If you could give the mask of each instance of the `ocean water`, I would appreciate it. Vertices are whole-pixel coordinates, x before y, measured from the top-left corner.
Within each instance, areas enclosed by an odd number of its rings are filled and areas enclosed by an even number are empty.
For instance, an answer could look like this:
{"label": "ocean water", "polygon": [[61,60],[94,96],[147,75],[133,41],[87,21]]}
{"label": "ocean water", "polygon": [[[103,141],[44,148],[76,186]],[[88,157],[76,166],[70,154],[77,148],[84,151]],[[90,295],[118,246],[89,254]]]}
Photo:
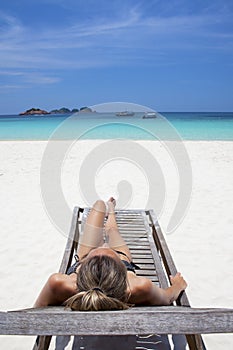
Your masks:
{"label": "ocean water", "polygon": [[72,115],[68,114],[64,115],[27,116],[9,115],[0,115],[0,140],[39,140],[60,139],[112,139],[114,138],[156,140],[158,139],[171,140],[181,139],[186,140],[233,140],[233,113],[228,112],[202,113],[184,113],[162,112],[154,119],[142,119],[143,113],[138,111],[134,116],[124,117],[118,117],[113,113],[79,113]]}

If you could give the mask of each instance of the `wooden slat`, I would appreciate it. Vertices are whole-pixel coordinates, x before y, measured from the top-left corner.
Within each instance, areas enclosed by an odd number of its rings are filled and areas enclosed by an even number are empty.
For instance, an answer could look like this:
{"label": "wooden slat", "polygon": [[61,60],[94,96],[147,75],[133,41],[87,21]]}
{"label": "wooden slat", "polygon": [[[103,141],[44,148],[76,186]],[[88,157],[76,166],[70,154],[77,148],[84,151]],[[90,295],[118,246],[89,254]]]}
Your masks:
{"label": "wooden slat", "polygon": [[129,243],[127,244],[130,249],[138,250],[146,248],[147,250],[149,247],[149,245],[147,244],[139,244],[133,243],[129,241]]}
{"label": "wooden slat", "polygon": [[134,308],[124,311],[87,312],[78,312],[64,311],[63,307],[57,308],[50,307],[43,309],[33,309],[32,311],[16,312],[0,312],[0,330],[1,334],[16,335],[45,335],[49,334],[62,335],[101,335],[146,334],[150,333],[167,334],[190,334],[228,333],[233,332],[233,310],[221,309],[196,309],[181,307],[150,307]]}
{"label": "wooden slat", "polygon": [[149,260],[150,258],[150,261],[154,261],[153,260],[151,253],[150,255],[145,255],[147,256],[144,255],[135,253],[134,255],[133,253],[133,261],[135,262],[136,259],[142,259],[147,260],[147,259]]}
{"label": "wooden slat", "polygon": [[123,210],[125,209],[117,210],[116,208],[115,212],[117,216],[122,216],[126,215],[130,217],[130,216],[135,217],[137,216],[140,217],[142,209],[141,211],[141,209],[137,210],[130,209],[128,210]]}
{"label": "wooden slat", "polygon": [[129,238],[126,236],[125,235],[124,240],[129,243],[126,244],[134,246],[137,248],[144,247],[149,247],[149,244],[147,240],[145,239],[147,238],[138,238],[140,239],[135,238],[131,237],[133,238]]}
{"label": "wooden slat", "polygon": [[140,264],[138,265],[143,264],[153,264],[153,260],[152,256],[151,258],[147,257],[149,258],[143,258],[139,256],[139,257],[135,255],[134,254],[133,260],[135,264]]}
{"label": "wooden slat", "polygon": [[151,256],[151,250],[149,249],[144,249],[142,248],[141,250],[137,249],[138,250],[133,249],[131,250],[131,254],[133,255],[135,254],[145,256]]}
{"label": "wooden slat", "polygon": [[137,229],[139,228],[131,228],[127,229],[123,228],[119,228],[119,230],[121,233],[121,235],[123,235],[127,237],[127,236],[130,237],[135,237],[135,240],[146,238],[148,236],[145,233],[145,229],[143,228]]}
{"label": "wooden slat", "polygon": [[144,231],[125,230],[119,230],[120,233],[123,238],[126,239],[130,240],[131,239],[139,241],[137,242],[143,241],[141,242],[146,241],[146,237],[147,238],[144,233]]}
{"label": "wooden slat", "polygon": [[136,265],[140,266],[141,269],[146,270],[150,270],[155,271],[154,266],[153,264],[143,264],[141,263]]}
{"label": "wooden slat", "polygon": [[135,218],[131,217],[131,218],[126,215],[122,217],[116,217],[116,220],[118,224],[125,224],[127,219],[127,222],[133,224],[137,224],[137,223],[141,225],[143,223],[140,216],[140,218]]}
{"label": "wooden slat", "polygon": [[133,233],[138,234],[144,233],[144,229],[143,225],[142,227],[133,227],[135,226],[129,227],[120,226],[118,227],[119,231],[123,231],[123,233],[126,232],[124,233],[128,233],[132,235]]}
{"label": "wooden slat", "polygon": [[153,272],[153,270],[139,269],[141,270],[137,270],[136,273],[139,275],[145,276],[148,275],[153,276],[157,276],[155,269]]}
{"label": "wooden slat", "polygon": [[129,228],[132,227],[136,228],[143,229],[143,224],[142,222],[138,223],[140,222],[128,222],[127,218],[123,219],[125,220],[125,222],[121,221],[123,222],[117,222],[118,227],[120,228],[129,227]]}
{"label": "wooden slat", "polygon": [[133,244],[138,247],[150,246],[148,244],[148,243],[147,239],[143,237],[143,238],[141,237],[140,239],[140,237],[137,239],[133,237],[131,238],[127,238],[127,236],[125,236],[124,239],[127,243],[128,244]]}

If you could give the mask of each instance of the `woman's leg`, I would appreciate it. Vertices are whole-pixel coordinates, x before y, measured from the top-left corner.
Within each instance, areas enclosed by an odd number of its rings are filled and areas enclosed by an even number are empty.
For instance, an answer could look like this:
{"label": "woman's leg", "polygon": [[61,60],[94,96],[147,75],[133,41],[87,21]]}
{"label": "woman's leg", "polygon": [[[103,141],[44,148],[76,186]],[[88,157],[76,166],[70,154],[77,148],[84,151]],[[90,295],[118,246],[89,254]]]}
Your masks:
{"label": "woman's leg", "polygon": [[115,208],[116,202],[115,200],[112,196],[108,202],[107,201],[108,207],[108,218],[106,222],[105,227],[106,242],[108,243],[109,247],[115,250],[118,250],[124,253],[128,256],[131,261],[132,259],[131,254],[129,249],[126,243],[120,234],[116,220],[115,213]]}
{"label": "woman's leg", "polygon": [[92,250],[92,249],[102,245],[104,243],[103,236],[103,232],[104,220],[106,212],[106,206],[103,200],[97,200],[94,204],[87,218],[85,223],[83,232],[82,232],[79,244],[78,251],[78,255],[80,259],[81,259]]}

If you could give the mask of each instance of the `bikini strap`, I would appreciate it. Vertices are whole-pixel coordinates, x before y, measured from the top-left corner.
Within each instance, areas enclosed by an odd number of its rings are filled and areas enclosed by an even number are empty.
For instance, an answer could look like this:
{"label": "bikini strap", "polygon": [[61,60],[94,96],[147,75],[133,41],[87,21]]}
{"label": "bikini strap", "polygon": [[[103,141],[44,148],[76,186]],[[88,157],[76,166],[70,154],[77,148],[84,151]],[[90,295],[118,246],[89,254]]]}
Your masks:
{"label": "bikini strap", "polygon": [[116,250],[115,251],[115,252],[128,258],[129,262],[130,260],[128,256],[126,256],[128,255],[123,252]]}

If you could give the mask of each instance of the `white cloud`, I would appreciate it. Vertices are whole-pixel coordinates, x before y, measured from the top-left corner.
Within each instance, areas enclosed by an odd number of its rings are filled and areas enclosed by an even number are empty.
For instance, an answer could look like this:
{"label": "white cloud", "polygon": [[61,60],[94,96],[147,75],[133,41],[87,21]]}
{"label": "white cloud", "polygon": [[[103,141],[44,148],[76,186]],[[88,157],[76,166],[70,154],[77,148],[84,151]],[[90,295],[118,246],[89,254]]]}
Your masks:
{"label": "white cloud", "polygon": [[24,34],[24,29],[23,27],[17,19],[17,18],[6,14],[1,11],[0,10],[1,29],[1,39],[3,40],[10,39],[14,39]]}
{"label": "white cloud", "polygon": [[7,70],[0,70],[0,76],[21,76],[25,74],[22,72],[13,71]]}
{"label": "white cloud", "polygon": [[57,77],[45,76],[40,74],[32,73],[28,73],[24,75],[24,80],[26,83],[41,84],[53,84],[61,81],[61,79]]}
{"label": "white cloud", "polygon": [[21,89],[25,87],[26,86],[20,85],[13,85],[7,84],[4,84],[0,85],[0,90],[2,90],[2,92],[8,92],[8,90],[10,90]]}
{"label": "white cloud", "polygon": [[[222,13],[216,14],[202,13],[194,15],[162,15],[159,11],[155,15],[143,13],[141,6],[134,6],[120,16],[113,18],[98,17],[94,20],[84,19],[81,23],[55,29],[48,27],[39,32],[23,24],[15,17],[0,13],[3,24],[0,39],[0,68],[10,75],[19,75],[19,73],[8,70],[19,69],[31,70],[36,69],[48,70],[61,69],[77,69],[115,65],[146,64],[154,63],[161,64],[161,57],[170,56],[163,53],[179,50],[219,50],[232,39],[232,31],[218,31],[218,26],[226,22],[226,16]],[[55,83],[59,81],[58,77],[45,77],[38,78],[38,81]],[[226,50],[232,50],[232,45],[227,46]],[[31,81],[36,80],[31,77]],[[167,62],[171,61],[170,57]]]}

